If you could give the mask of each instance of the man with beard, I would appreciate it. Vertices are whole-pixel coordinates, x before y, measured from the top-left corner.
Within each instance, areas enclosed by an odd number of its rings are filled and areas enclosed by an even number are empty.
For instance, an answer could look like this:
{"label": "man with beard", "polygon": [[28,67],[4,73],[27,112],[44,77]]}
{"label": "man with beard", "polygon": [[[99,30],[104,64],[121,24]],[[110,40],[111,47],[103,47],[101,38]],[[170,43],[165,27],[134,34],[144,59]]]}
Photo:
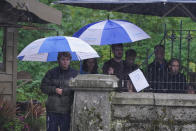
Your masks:
{"label": "man with beard", "polygon": [[186,82],[186,78],[184,74],[180,73],[180,61],[178,59],[174,58],[172,58],[169,63],[169,71],[167,81],[167,92],[170,93],[185,93],[185,91],[187,87]]}
{"label": "man with beard", "polygon": [[122,60],[123,54],[123,45],[121,44],[113,44],[112,47],[112,53],[114,54],[114,58],[111,59],[105,62],[102,69],[104,74],[112,75],[116,75],[119,79],[120,80],[119,82],[119,86],[122,86],[123,74],[124,65],[124,61]]}

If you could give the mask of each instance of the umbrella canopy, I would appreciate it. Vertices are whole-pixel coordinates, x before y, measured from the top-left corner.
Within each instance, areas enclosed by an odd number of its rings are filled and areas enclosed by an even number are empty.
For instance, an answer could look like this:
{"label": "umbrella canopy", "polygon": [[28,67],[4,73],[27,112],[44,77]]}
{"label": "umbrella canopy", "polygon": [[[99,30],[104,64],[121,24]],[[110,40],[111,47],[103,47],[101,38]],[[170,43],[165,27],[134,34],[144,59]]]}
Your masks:
{"label": "umbrella canopy", "polygon": [[53,61],[57,61],[58,52],[70,52],[72,56],[72,60],[76,61],[77,60],[82,60],[86,59],[99,57],[99,56],[95,50],[87,43],[80,39],[74,37],[62,36],[51,36],[53,37],[42,38],[34,41],[24,48],[17,57],[19,60],[26,61],[40,61],[44,62]]}
{"label": "umbrella canopy", "polygon": [[140,28],[134,24],[127,21],[121,20],[103,20],[105,21],[101,21],[89,24],[80,29],[80,30],[73,35],[75,37],[77,37],[83,40],[92,45],[108,45],[113,44],[124,43],[133,42],[149,38],[151,37]]}
{"label": "umbrella canopy", "polygon": [[196,0],[100,0],[60,0],[55,3],[65,4],[69,5],[85,7],[95,9],[102,9],[110,11],[125,12],[123,13],[138,14],[149,15],[165,17],[164,16],[189,17],[190,17],[194,20],[196,20],[196,12],[195,8],[196,4]]}

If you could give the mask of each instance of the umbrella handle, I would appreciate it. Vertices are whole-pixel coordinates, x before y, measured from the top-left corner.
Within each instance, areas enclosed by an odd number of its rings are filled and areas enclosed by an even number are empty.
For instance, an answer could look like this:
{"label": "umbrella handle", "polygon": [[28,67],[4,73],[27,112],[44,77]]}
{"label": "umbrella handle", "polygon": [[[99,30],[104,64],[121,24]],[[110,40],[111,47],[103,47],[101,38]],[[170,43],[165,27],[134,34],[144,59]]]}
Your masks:
{"label": "umbrella handle", "polygon": [[82,71],[82,67],[83,61],[80,61],[80,73]]}
{"label": "umbrella handle", "polygon": [[110,45],[110,60],[111,58],[111,49],[112,47]]}

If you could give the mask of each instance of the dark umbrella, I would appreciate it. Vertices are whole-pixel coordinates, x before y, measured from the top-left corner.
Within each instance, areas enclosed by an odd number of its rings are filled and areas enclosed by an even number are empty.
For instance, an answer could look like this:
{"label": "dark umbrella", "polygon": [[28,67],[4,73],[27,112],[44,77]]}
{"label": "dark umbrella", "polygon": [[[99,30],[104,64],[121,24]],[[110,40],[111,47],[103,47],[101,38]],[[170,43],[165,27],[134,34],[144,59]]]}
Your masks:
{"label": "dark umbrella", "polygon": [[56,2],[57,3],[69,5],[77,6],[95,9],[101,9],[111,11],[123,12],[127,13],[136,14],[150,15],[155,16],[159,16],[163,17],[165,16],[184,17],[190,17],[194,20],[196,20],[196,9],[195,11],[196,4],[196,0],[122,0],[124,1],[118,0],[92,0],[61,0]]}

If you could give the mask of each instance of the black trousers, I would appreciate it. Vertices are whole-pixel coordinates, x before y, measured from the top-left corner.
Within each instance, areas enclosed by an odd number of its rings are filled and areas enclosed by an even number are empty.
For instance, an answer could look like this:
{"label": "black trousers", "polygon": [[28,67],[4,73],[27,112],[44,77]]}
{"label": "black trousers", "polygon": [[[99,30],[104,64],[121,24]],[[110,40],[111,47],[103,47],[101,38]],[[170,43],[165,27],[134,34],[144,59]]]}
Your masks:
{"label": "black trousers", "polygon": [[59,113],[47,112],[46,121],[47,131],[58,131],[58,128],[60,128],[60,131],[69,131],[70,125],[70,114],[63,114]]}

